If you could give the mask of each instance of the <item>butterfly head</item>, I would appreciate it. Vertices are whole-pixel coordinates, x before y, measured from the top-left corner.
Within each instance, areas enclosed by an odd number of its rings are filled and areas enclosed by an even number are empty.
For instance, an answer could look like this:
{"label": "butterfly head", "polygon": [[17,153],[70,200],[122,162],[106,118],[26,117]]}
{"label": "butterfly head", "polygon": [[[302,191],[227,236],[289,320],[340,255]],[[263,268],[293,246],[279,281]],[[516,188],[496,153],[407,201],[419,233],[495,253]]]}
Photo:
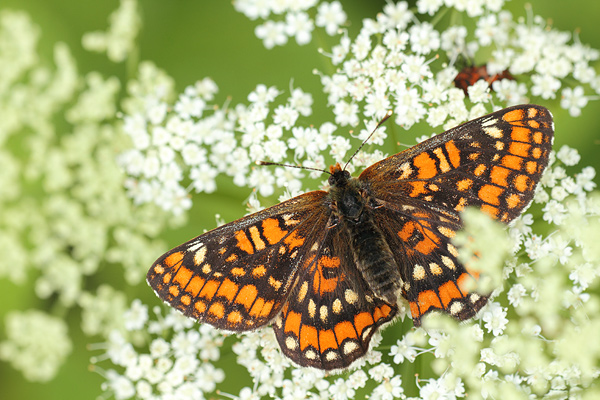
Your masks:
{"label": "butterfly head", "polygon": [[330,176],[328,180],[330,186],[335,187],[333,186],[341,187],[345,186],[350,179],[350,173],[342,168],[340,164],[336,163],[335,165],[330,166]]}

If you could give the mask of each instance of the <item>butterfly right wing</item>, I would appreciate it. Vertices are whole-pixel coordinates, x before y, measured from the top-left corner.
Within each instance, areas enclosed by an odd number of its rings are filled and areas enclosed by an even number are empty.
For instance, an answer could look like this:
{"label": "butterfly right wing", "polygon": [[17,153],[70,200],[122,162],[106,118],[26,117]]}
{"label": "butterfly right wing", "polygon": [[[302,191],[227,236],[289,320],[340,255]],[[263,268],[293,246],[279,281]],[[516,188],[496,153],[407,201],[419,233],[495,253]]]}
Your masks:
{"label": "butterfly right wing", "polygon": [[156,260],[147,275],[147,281],[161,299],[184,314],[201,322],[209,323],[217,328],[232,331],[244,331],[256,329],[269,323],[281,309],[287,298],[305,257],[310,257],[312,244],[321,238],[330,212],[324,201],[327,193],[323,191],[313,191],[214,229],[171,250]]}

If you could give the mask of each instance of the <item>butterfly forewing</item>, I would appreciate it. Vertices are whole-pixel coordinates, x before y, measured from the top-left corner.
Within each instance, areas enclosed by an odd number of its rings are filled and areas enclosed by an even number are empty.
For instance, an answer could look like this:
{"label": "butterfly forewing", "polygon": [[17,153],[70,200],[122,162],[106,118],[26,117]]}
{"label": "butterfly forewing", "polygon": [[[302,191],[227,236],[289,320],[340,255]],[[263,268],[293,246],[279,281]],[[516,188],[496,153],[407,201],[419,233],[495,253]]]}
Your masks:
{"label": "butterfly forewing", "polygon": [[278,314],[287,298],[304,258],[311,256],[311,248],[324,234],[322,229],[328,217],[322,201],[327,192],[315,191],[300,196],[210,231],[170,251],[158,259],[148,272],[147,279],[160,298],[179,311],[202,322],[206,322],[218,328],[233,331],[251,330],[267,324]]}
{"label": "butterfly forewing", "polygon": [[297,364],[327,370],[345,368],[368,351],[370,339],[379,327],[393,319],[397,311],[396,306],[389,304],[375,296],[362,277],[356,274],[357,268],[351,254],[346,250],[349,239],[346,232],[339,226],[329,228],[316,256],[308,259],[290,296],[273,326],[279,343],[284,353]]}
{"label": "butterfly forewing", "polygon": [[[416,201],[422,204],[430,204],[449,211],[461,211],[467,206],[477,206],[494,218],[507,223],[515,218],[533,198],[535,187],[547,165],[553,138],[553,127],[551,114],[547,109],[534,105],[523,105],[507,108],[468,122],[377,163],[363,171],[359,179],[369,183],[373,196],[384,200],[390,196]],[[395,183],[393,190],[388,186]]]}

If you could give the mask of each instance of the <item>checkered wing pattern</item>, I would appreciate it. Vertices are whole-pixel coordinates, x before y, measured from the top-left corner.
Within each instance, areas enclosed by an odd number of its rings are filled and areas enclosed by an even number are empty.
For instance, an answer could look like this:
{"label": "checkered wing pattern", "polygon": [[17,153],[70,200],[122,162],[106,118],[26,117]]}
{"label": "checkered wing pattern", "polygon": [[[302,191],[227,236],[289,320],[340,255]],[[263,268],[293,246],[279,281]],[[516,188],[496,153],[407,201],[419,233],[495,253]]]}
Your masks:
{"label": "checkered wing pattern", "polygon": [[171,250],[156,261],[147,273],[147,280],[160,298],[185,315],[227,331],[247,331],[266,325],[279,313],[297,279],[300,267],[306,263],[305,257],[314,257],[314,249],[319,245],[324,233],[321,228],[326,225],[329,211],[322,202],[327,192],[313,191],[215,229]]}
{"label": "checkered wing pattern", "polygon": [[462,319],[471,318],[485,303],[485,297],[465,290],[465,282],[474,277],[457,260],[457,251],[449,240],[462,225],[458,213],[468,206],[476,206],[494,218],[507,223],[520,214],[533,198],[535,187],[547,165],[553,139],[553,126],[551,114],[547,109],[534,105],[522,105],[504,109],[461,125],[369,167],[359,177],[365,184],[381,206],[373,211],[389,242],[401,270],[404,297],[409,301],[415,325],[419,325],[421,315],[433,310],[442,310]]}
{"label": "checkered wing pattern", "polygon": [[304,260],[304,265],[293,290],[281,313],[275,320],[273,327],[282,351],[297,364],[327,370],[345,368],[368,351],[370,339],[379,327],[393,319],[397,311],[397,307],[377,298],[357,270],[352,253],[346,250],[350,239],[346,231],[338,225],[327,229],[326,236],[315,253]]}

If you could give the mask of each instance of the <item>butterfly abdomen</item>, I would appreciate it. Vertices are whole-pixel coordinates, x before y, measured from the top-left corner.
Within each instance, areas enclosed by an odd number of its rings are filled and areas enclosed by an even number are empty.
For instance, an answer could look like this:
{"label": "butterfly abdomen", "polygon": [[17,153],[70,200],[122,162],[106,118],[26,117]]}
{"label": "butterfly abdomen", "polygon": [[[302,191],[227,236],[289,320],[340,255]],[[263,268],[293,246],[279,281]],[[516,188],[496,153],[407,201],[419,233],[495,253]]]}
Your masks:
{"label": "butterfly abdomen", "polygon": [[377,296],[385,300],[392,305],[397,303],[399,291],[402,285],[402,281],[399,268],[387,243],[381,231],[376,225],[368,208],[365,208],[361,216],[357,221],[345,220],[344,224],[349,234],[351,241],[350,246],[357,266],[369,286]]}

